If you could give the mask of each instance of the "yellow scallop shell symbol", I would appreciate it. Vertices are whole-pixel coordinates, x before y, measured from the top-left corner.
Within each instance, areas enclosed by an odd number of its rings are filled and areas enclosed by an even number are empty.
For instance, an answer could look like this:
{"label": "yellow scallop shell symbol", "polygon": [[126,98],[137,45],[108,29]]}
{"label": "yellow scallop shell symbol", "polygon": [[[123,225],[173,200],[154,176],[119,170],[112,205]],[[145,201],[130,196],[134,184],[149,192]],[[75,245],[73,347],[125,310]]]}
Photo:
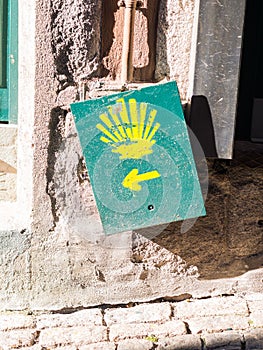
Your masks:
{"label": "yellow scallop shell symbol", "polygon": [[139,103],[134,99],[129,99],[127,106],[123,98],[117,100],[115,105],[107,107],[109,113],[104,113],[99,116],[101,122],[95,126],[104,134],[100,138],[101,141],[112,146],[112,152],[120,154],[120,159],[139,159],[146,155],[153,153],[152,147],[156,141],[153,138],[160,126],[160,124],[155,122],[157,110],[153,109],[148,110],[148,104],[143,102]]}

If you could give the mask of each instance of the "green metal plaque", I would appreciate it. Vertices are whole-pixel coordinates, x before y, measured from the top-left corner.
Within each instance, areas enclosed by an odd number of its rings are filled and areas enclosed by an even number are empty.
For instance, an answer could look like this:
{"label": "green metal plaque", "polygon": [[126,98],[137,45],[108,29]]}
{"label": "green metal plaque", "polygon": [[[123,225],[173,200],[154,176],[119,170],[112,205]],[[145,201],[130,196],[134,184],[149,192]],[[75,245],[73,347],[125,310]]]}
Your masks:
{"label": "green metal plaque", "polygon": [[129,91],[82,102],[72,104],[71,109],[75,119],[77,129],[99,212],[105,233],[109,234],[167,223],[205,215],[204,205],[191,148],[176,83],[170,82],[165,84],[156,85],[138,90]]}

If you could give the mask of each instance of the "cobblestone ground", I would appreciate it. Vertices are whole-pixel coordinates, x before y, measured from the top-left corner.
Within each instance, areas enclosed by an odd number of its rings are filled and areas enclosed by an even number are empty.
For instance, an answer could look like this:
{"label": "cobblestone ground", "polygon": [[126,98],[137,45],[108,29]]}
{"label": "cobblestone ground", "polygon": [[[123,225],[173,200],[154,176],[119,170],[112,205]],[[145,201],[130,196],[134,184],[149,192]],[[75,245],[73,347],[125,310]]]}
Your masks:
{"label": "cobblestone ground", "polygon": [[44,313],[35,312],[30,314],[14,312],[5,312],[0,315],[0,350],[16,349],[39,350],[57,349],[64,350],[132,350],[208,350],[212,349],[239,350],[248,350],[263,349],[263,294],[256,294],[242,296],[221,296],[204,299],[190,299],[178,302],[155,302],[116,306],[91,308],[64,313],[60,312]]}

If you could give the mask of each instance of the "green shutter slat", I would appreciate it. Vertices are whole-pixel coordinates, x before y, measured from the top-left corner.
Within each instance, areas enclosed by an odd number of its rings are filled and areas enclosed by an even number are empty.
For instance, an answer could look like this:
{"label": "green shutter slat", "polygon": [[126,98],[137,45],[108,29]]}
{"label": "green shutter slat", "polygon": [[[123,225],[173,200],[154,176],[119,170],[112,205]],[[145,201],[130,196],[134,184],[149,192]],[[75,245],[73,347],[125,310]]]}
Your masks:
{"label": "green shutter slat", "polygon": [[7,0],[0,0],[0,57],[0,121],[8,121],[9,112],[8,111],[8,100],[7,77],[7,20],[8,4]]}
{"label": "green shutter slat", "polygon": [[18,0],[0,0],[0,122],[17,123],[18,105],[18,32]]}
{"label": "green shutter slat", "polygon": [[8,90],[6,89],[0,89],[0,121],[8,121],[8,114],[9,116],[8,109]]}
{"label": "green shutter slat", "polygon": [[7,1],[5,0],[0,0],[0,87],[5,89],[6,85],[6,72],[7,64],[6,66],[7,50]]}
{"label": "green shutter slat", "polygon": [[3,81],[4,83],[3,74],[3,57],[4,59],[3,54],[3,31],[4,19],[4,15],[3,0],[0,0],[0,39],[1,37],[0,44],[0,87],[3,87]]}
{"label": "green shutter slat", "polygon": [[18,107],[18,102],[17,104],[18,98],[18,0],[9,0],[9,19],[8,42],[8,84],[9,96],[8,101],[9,119],[9,123],[17,123]]}

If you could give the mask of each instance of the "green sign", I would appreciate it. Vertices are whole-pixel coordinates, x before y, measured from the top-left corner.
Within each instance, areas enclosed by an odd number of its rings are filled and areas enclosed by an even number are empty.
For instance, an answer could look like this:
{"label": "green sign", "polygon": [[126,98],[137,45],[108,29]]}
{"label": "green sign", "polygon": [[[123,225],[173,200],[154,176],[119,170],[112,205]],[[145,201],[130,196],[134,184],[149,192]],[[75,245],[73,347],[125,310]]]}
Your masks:
{"label": "green sign", "polygon": [[96,201],[105,233],[109,234],[167,223],[205,215],[204,205],[188,135],[176,83],[170,82],[165,84],[155,85],[138,90],[128,91],[87,101],[72,104],[71,109],[74,117]]}

